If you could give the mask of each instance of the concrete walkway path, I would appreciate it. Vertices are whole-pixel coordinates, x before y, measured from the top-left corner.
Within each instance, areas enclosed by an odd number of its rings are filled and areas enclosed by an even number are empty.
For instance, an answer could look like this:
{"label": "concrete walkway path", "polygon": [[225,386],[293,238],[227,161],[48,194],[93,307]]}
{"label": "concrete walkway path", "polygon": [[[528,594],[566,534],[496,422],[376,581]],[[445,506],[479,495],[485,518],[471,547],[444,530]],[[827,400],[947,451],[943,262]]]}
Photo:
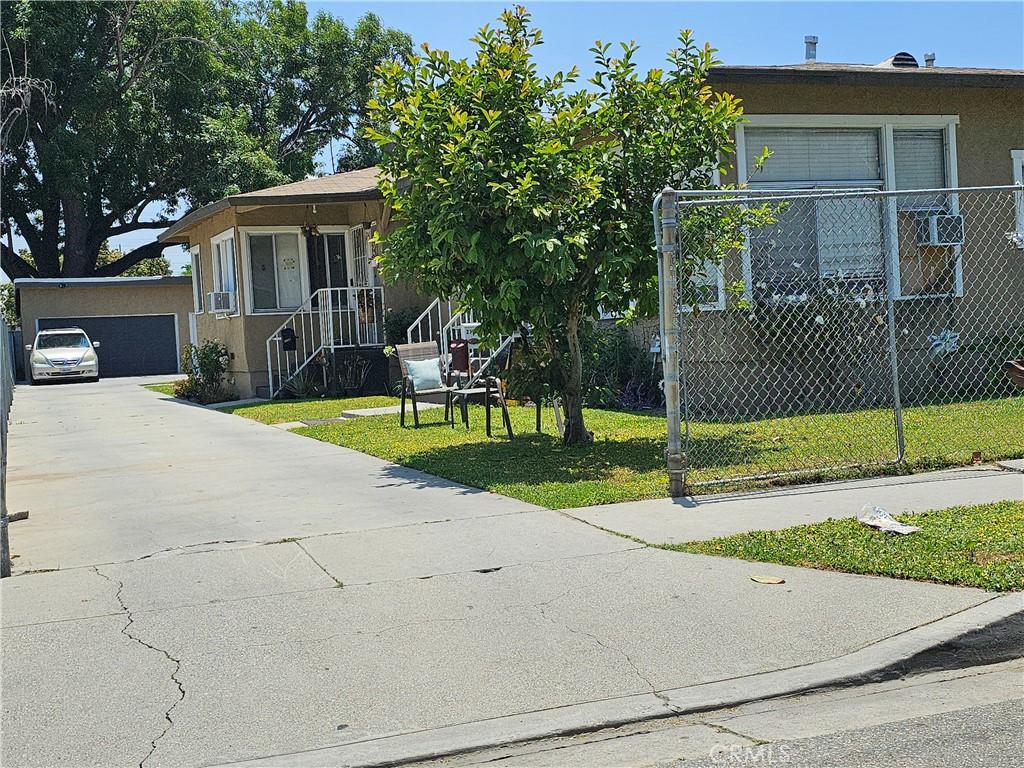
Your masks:
{"label": "concrete walkway path", "polygon": [[[386,755],[389,737],[404,734],[407,742],[468,722],[485,731],[492,718],[534,717],[574,707],[608,708],[637,696],[728,679],[741,686],[748,676],[834,659],[994,599],[983,591],[739,562],[651,549],[552,511],[465,487],[244,419],[174,402],[124,379],[90,384],[17,389],[11,436],[9,508],[32,513],[10,529],[17,576],[2,582],[2,765],[7,766],[203,765],[260,759],[297,765],[339,764],[330,750],[359,742],[361,754]],[[783,586],[756,585],[749,576],[768,571],[785,577]]]}
{"label": "concrete walkway path", "polygon": [[865,504],[881,506],[894,514],[908,513],[1013,499],[1024,499],[1024,467],[1016,471],[1008,462],[1006,467],[987,465],[905,476],[874,478],[789,487],[755,492],[657,499],[565,510],[566,514],[600,528],[654,544],[669,544],[710,539],[755,530],[774,530],[837,518],[857,516]]}

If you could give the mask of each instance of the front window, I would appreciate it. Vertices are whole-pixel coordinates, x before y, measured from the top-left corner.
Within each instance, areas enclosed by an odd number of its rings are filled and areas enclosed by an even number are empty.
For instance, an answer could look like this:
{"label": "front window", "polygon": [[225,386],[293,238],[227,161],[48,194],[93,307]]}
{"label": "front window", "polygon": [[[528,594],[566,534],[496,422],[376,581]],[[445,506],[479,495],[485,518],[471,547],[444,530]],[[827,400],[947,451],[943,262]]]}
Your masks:
{"label": "front window", "polygon": [[788,188],[841,187],[880,187],[882,183],[881,159],[879,129],[815,128],[747,128],[745,141],[748,173],[754,168],[755,161],[766,145],[772,153],[759,172],[750,177],[751,186],[771,186]]}
{"label": "front window", "polygon": [[200,250],[197,245],[189,249],[191,265],[191,275],[193,292],[194,310],[195,314],[202,314],[204,310],[204,298],[201,267]]}
{"label": "front window", "polygon": [[[745,271],[754,285],[782,295],[820,278],[874,282],[884,278],[887,259],[894,263],[896,296],[947,294],[957,289],[958,258],[951,260],[943,252],[923,256],[902,247],[903,231],[923,215],[956,212],[956,194],[928,192],[894,198],[868,197],[835,198],[793,203],[783,210],[769,234],[751,236]],[[929,190],[948,188],[956,176],[952,167],[954,127],[934,118],[921,118],[922,123],[936,127],[919,127],[893,119],[879,118],[878,123],[852,115],[849,122],[863,127],[767,127],[749,126],[742,128],[745,168],[751,189],[810,190],[860,189]],[[766,146],[771,154],[758,170],[756,161]],[[813,122],[817,116],[794,117],[794,121]],[[837,123],[840,118],[829,116],[818,122]]]}
{"label": "front window", "polygon": [[237,286],[236,276],[234,234],[232,229],[211,240],[211,245],[214,270],[214,291],[220,293],[227,293],[236,296]]}
{"label": "front window", "polygon": [[[754,273],[758,280],[777,286],[781,283],[800,283],[815,277],[876,277],[883,263],[881,255],[881,226],[878,200],[860,199],[826,199],[815,202],[813,212],[804,205],[792,205],[782,213],[769,238],[751,238],[751,256]],[[765,146],[771,153],[761,170],[751,176],[751,187],[824,190],[840,188],[881,189],[884,184],[879,129],[815,128],[751,128],[746,131],[747,168],[751,169]]]}
{"label": "front window", "polygon": [[39,336],[36,343],[35,348],[40,350],[64,348],[88,348],[90,345],[88,338],[82,333],[52,333]]}
{"label": "front window", "polygon": [[252,311],[293,310],[302,304],[304,296],[298,232],[284,233],[251,233],[247,234],[250,271],[252,286]]}

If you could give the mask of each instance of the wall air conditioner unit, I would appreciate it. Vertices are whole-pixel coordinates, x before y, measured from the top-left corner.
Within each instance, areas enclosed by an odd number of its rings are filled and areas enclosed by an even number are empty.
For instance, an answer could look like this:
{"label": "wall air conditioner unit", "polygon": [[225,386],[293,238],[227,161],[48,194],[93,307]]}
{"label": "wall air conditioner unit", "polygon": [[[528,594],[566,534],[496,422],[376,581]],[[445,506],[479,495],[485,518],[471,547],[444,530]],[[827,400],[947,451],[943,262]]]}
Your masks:
{"label": "wall air conditioner unit", "polygon": [[962,215],[948,214],[924,215],[917,219],[916,242],[918,246],[958,246],[964,243],[964,223]]}
{"label": "wall air conditioner unit", "polygon": [[231,292],[210,292],[207,296],[207,302],[209,311],[222,314],[233,314],[235,311],[235,294]]}

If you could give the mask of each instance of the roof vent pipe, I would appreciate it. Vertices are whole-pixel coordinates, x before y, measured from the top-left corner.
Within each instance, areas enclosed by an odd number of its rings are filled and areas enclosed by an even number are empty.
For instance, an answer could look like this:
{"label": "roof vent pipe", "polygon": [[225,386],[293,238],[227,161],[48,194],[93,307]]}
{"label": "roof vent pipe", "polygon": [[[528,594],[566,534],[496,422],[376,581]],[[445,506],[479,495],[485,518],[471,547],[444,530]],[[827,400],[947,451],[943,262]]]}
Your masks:
{"label": "roof vent pipe", "polygon": [[818,41],[818,36],[809,35],[804,37],[805,47],[805,58],[806,62],[816,62],[816,49]]}
{"label": "roof vent pipe", "polygon": [[924,53],[924,63],[926,68],[934,67],[936,58],[935,53]]}

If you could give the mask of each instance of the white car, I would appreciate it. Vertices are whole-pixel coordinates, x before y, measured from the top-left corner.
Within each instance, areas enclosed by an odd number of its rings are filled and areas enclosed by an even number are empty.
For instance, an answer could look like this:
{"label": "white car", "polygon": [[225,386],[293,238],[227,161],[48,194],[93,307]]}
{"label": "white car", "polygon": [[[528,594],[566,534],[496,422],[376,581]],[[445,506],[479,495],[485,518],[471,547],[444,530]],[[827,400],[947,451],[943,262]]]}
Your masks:
{"label": "white car", "polygon": [[38,332],[33,345],[26,345],[26,349],[30,351],[30,380],[33,384],[43,381],[65,379],[85,379],[95,381],[99,380],[97,349],[101,343],[91,341],[81,328],[67,328],[43,330]]}

